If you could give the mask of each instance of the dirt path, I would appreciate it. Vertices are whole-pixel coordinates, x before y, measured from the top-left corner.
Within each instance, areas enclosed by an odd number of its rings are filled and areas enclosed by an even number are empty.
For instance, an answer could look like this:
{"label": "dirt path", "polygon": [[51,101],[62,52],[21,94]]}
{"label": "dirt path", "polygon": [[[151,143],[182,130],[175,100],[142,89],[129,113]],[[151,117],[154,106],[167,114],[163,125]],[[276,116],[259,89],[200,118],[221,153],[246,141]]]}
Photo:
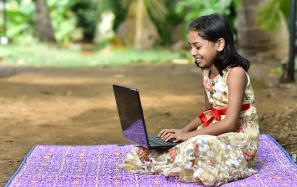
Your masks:
{"label": "dirt path", "polygon": [[[186,125],[204,109],[204,98],[199,69],[193,65],[181,65],[165,64],[163,65],[146,65],[130,67],[109,67],[93,69],[69,69],[35,68],[4,66],[0,66],[0,82],[1,86],[0,95],[0,174],[0,184],[4,185],[17,169],[24,157],[34,145],[42,144],[65,145],[129,144],[122,136],[112,88],[112,83],[139,88],[145,116],[148,117],[147,121],[149,134],[154,134],[159,132],[161,128],[181,128]],[[259,122],[261,133],[270,133],[282,144],[289,153],[297,150],[297,144],[290,144],[297,141],[297,133],[296,118],[297,110],[295,85],[290,85],[291,89],[280,90],[272,84],[277,75],[268,73],[269,68],[275,66],[275,63],[257,63],[252,65],[249,72],[256,95],[256,105],[260,118]],[[165,115],[166,112],[170,112],[171,116]],[[153,117],[149,117],[156,114],[161,114]]]}

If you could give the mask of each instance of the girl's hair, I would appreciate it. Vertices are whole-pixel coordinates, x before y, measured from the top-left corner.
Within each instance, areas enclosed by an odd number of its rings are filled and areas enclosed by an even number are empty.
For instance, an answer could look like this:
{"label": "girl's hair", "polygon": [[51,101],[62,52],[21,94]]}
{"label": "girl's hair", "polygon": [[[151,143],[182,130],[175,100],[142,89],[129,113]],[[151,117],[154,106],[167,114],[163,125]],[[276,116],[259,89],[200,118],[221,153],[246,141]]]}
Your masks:
{"label": "girl's hair", "polygon": [[[197,18],[190,23],[188,31],[197,31],[199,36],[204,39],[216,43],[219,38],[224,38],[225,42],[225,46],[223,50],[217,54],[217,55],[214,59],[214,64],[222,77],[222,72],[226,67],[230,65],[233,67],[240,66],[247,72],[249,68],[250,64],[248,60],[244,58],[237,53],[234,48],[234,44],[233,33],[230,26],[224,17],[217,13],[214,14],[203,16]],[[196,65],[199,66],[195,61]]]}

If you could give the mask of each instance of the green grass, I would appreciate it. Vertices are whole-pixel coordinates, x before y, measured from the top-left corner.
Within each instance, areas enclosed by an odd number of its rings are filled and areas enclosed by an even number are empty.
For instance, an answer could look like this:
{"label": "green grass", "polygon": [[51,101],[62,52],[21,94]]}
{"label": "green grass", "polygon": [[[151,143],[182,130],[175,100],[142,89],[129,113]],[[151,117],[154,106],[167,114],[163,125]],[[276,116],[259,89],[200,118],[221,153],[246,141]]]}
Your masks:
{"label": "green grass", "polygon": [[45,44],[38,43],[33,45],[0,45],[0,56],[3,57],[2,64],[8,64],[30,66],[46,66],[62,68],[73,67],[89,67],[112,66],[117,66],[134,65],[144,63],[162,64],[163,62],[170,61],[173,59],[180,59],[191,58],[190,51],[180,50],[182,51],[172,52],[168,49],[164,48],[154,48],[147,50],[137,50],[133,49],[117,50],[111,50],[107,52],[100,51],[86,52],[78,51],[52,46],[45,45]]}

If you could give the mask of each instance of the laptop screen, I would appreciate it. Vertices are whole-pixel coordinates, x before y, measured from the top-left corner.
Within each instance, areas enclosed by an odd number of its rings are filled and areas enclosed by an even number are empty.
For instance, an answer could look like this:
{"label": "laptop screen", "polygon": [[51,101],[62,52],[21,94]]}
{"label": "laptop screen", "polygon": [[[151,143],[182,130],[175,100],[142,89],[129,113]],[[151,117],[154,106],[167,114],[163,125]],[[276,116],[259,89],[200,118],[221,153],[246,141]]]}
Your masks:
{"label": "laptop screen", "polygon": [[139,94],[137,90],[115,85],[113,85],[114,92],[118,110],[120,120],[124,137],[124,138],[137,144],[141,145],[145,147],[149,147],[147,143],[146,136],[146,131],[143,120],[143,116],[142,109],[139,97]]}

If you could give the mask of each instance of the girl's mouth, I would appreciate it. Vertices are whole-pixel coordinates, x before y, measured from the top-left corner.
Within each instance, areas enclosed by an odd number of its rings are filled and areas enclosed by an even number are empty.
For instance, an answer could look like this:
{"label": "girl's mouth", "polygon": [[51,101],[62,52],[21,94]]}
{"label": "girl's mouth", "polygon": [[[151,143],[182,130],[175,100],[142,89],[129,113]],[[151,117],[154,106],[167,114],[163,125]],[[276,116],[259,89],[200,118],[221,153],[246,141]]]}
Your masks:
{"label": "girl's mouth", "polygon": [[202,59],[203,58],[197,58],[195,59],[197,63],[200,63]]}

